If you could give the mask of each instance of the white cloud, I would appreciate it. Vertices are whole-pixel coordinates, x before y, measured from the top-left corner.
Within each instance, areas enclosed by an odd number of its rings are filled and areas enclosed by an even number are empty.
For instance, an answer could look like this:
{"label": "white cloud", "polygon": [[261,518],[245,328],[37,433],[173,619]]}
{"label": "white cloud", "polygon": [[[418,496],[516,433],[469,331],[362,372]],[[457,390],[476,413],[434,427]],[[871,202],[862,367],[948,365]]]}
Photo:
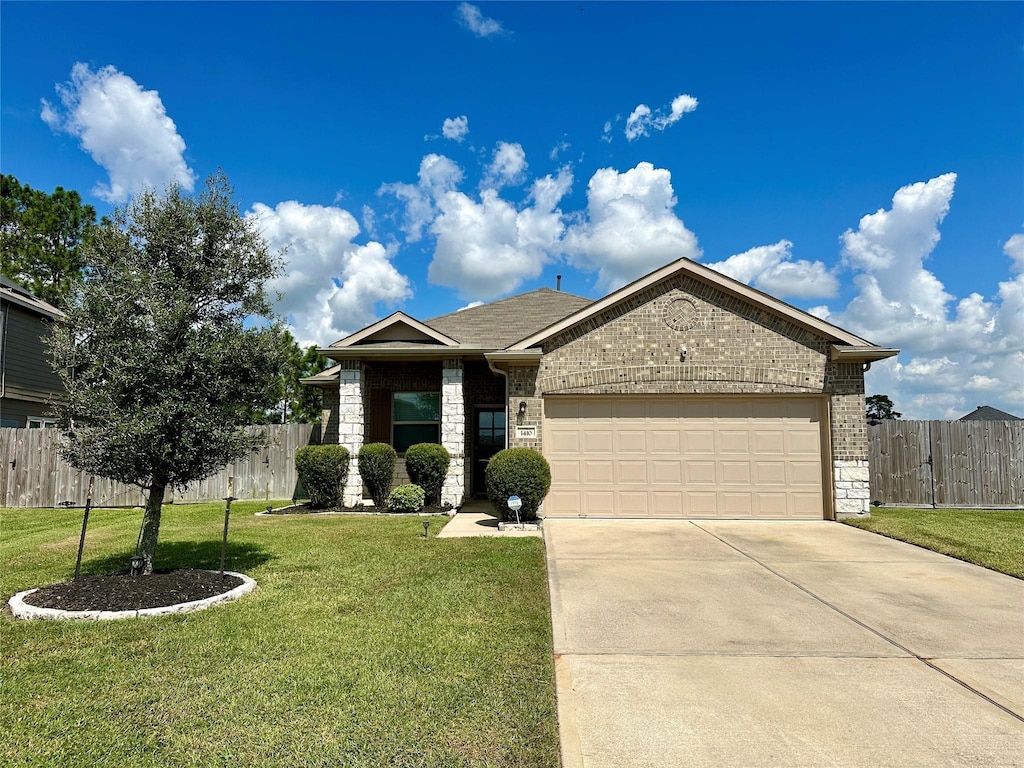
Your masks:
{"label": "white cloud", "polygon": [[1003,246],[1003,250],[1006,255],[1012,259],[1014,270],[1019,273],[1024,271],[1024,233],[1016,234],[1009,238]]}
{"label": "white cloud", "polygon": [[526,280],[537,277],[555,252],[564,230],[563,216],[557,205],[571,187],[572,174],[563,168],[556,177],[549,175],[534,181],[529,198],[532,204],[519,209],[499,196],[496,189],[483,189],[478,203],[462,192],[448,190],[434,199],[439,214],[429,229],[436,238],[436,248],[427,275],[431,282],[455,288],[465,297],[486,300],[515,290]]}
{"label": "white cloud", "polygon": [[468,119],[466,115],[462,115],[457,117],[445,119],[442,126],[442,133],[445,138],[461,143],[469,132],[468,123]]}
{"label": "white cloud", "polygon": [[327,345],[377,319],[375,305],[380,301],[389,307],[412,295],[408,279],[397,271],[391,262],[391,255],[381,243],[372,241],[364,245],[352,243],[361,230],[352,214],[343,209],[285,201],[273,208],[257,202],[248,214],[256,223],[272,250],[287,249],[285,273],[267,287],[284,295],[277,309],[286,316],[294,335],[301,345]]}
{"label": "white cloud", "polygon": [[466,2],[461,2],[457,8],[457,15],[462,25],[479,37],[488,37],[492,35],[505,33],[505,31],[499,22],[482,14],[478,7]]}
{"label": "white cloud", "polygon": [[520,144],[499,141],[493,155],[492,161],[485,171],[481,184],[481,188],[499,189],[504,186],[519,184],[523,182],[528,164],[526,160],[525,152]]}
{"label": "white cloud", "polygon": [[124,202],[130,195],[147,188],[161,189],[172,181],[190,192],[194,186],[195,175],[184,159],[186,145],[166,111],[157,91],[145,90],[131,78],[109,65],[94,72],[86,64],[77,63],[73,66],[69,82],[55,86],[60,100],[59,106],[42,99],[41,117],[53,130],[64,132],[79,139],[82,148],[108,172],[109,184],[100,183],[91,191],[98,197],[112,203]]}
{"label": "white cloud", "polygon": [[651,163],[643,162],[621,174],[613,168],[599,169],[590,180],[587,193],[588,203],[586,214],[570,227],[564,238],[564,248],[574,266],[587,271],[599,271],[598,286],[601,290],[611,290],[627,283],[658,267],[682,257],[699,258],[701,254],[696,237],[673,212],[676,202],[669,170],[655,168]]}
{"label": "white cloud", "polygon": [[759,246],[720,262],[708,264],[711,268],[766,292],[780,297],[815,298],[835,296],[838,292],[838,280],[821,261],[792,260],[792,243],[786,239],[772,245]]}
{"label": "white cloud", "polygon": [[[652,128],[659,131],[663,131],[668,127],[681,119],[683,115],[696,110],[698,105],[697,99],[687,94],[681,94],[674,99],[666,110],[665,106],[653,112],[646,104],[639,104],[627,118],[625,129],[626,140],[632,141],[642,136],[649,136]],[[606,122],[605,133],[609,133],[610,125]]]}
{"label": "white cloud", "polygon": [[382,185],[378,191],[379,195],[392,194],[404,204],[405,214],[401,229],[405,234],[407,243],[418,242],[422,237],[423,230],[433,221],[438,213],[433,200],[446,192],[454,190],[464,177],[457,163],[442,155],[428,153],[421,161],[418,176],[418,184],[390,183]]}
{"label": "white cloud", "polygon": [[460,312],[469,309],[475,308],[476,307],[481,306],[485,303],[482,301],[472,301],[466,305],[459,308],[455,311]]}
{"label": "white cloud", "polygon": [[1024,403],[1024,281],[1021,253],[1024,248],[1024,235],[1013,235],[1002,248],[1011,261],[1012,278],[999,283],[994,295],[986,297],[974,292],[958,300],[924,264],[940,240],[939,225],[949,211],[957,176],[951,173],[900,188],[893,197],[892,207],[863,217],[857,230],[849,230],[841,237],[844,264],[853,269],[857,294],[841,312],[824,313],[824,317],[879,344],[902,348],[899,358],[875,364],[867,375],[868,393],[887,393],[906,418],[956,418],[984,403],[1019,415]]}
{"label": "white cloud", "polygon": [[549,153],[549,158],[553,161],[557,161],[559,155],[566,150],[570,148],[571,144],[566,140],[563,139],[554,146]]}

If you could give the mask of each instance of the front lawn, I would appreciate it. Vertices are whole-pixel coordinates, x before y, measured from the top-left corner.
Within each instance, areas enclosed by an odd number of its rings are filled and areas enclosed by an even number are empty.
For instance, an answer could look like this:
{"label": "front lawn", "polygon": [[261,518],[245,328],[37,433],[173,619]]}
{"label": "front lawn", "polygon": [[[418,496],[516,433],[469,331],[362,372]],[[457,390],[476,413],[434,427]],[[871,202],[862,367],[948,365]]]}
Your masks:
{"label": "front lawn", "polygon": [[907,509],[895,508],[872,508],[870,519],[846,519],[848,524],[920,546],[1020,578],[1024,579],[1024,510]]}
{"label": "front lawn", "polygon": [[[435,539],[445,519],[431,518],[430,539],[423,540],[421,518],[305,515],[253,517],[263,504],[237,502],[233,505],[227,567],[255,577],[260,588],[238,602],[183,616],[115,622],[26,622],[0,616],[0,764],[12,766],[496,766],[556,766],[558,762],[552,652],[543,547],[540,539]],[[0,596],[66,579],[72,576],[82,510],[0,510]],[[156,567],[218,567],[223,504],[165,506]],[[123,568],[135,543],[141,511],[103,509],[92,512],[82,573],[99,573]]]}

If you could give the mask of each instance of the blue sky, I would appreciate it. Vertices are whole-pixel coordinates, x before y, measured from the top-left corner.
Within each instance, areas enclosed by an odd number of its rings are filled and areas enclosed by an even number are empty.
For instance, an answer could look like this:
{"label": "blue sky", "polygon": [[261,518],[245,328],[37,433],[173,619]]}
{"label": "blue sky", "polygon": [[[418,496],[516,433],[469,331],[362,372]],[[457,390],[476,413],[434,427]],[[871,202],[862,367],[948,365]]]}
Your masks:
{"label": "blue sky", "polygon": [[594,298],[679,256],[695,258],[902,353],[868,373],[868,391],[888,393],[906,417],[945,419],[986,403],[1024,416],[1024,5],[1017,3],[374,3],[4,3],[0,11],[0,168],[36,188],[77,188],[102,214],[144,185],[197,185],[219,166],[228,172],[243,210],[255,216],[271,245],[289,248],[282,309],[301,340],[325,344],[399,308],[420,319],[563,280],[563,290]]}

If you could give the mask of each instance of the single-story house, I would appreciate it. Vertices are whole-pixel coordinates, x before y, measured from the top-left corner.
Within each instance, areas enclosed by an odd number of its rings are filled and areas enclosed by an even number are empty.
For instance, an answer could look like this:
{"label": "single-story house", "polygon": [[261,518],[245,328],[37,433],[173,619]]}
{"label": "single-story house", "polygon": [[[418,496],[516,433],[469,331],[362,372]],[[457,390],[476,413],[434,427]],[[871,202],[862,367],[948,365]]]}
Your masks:
{"label": "single-story house", "polygon": [[21,285],[6,277],[0,275],[0,427],[27,428],[51,427],[56,423],[50,413],[50,404],[63,397],[65,393],[63,383],[51,366],[46,341],[52,321],[64,315],[58,308],[37,297]]}
{"label": "single-story house", "polygon": [[[484,468],[495,451],[520,445],[541,451],[552,467],[552,485],[542,510],[545,516],[826,519],[869,512],[864,373],[871,363],[897,354],[684,257],[596,301],[555,290],[541,289],[427,320],[397,312],[319,351],[338,364],[305,382],[325,389],[324,441],[344,444],[354,456],[365,442],[388,442],[400,453],[416,442],[441,442],[453,456],[442,499],[457,508],[467,498],[485,495]],[[345,496],[347,505],[362,502],[362,481],[353,460]]]}

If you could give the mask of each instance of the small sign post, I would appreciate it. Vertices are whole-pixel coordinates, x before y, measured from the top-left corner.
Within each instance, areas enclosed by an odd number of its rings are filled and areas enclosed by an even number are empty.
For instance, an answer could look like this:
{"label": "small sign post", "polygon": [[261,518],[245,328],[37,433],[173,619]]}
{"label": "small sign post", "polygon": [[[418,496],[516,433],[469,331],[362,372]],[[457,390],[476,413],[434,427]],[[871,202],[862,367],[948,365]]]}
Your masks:
{"label": "small sign post", "polygon": [[522,506],[522,500],[517,495],[513,495],[508,498],[507,505],[515,514],[517,525],[521,525],[519,514],[519,511]]}
{"label": "small sign post", "polygon": [[234,476],[228,476],[228,495],[225,499],[226,503],[224,524],[220,564],[220,576],[222,583],[224,579],[224,573],[229,523],[231,502],[234,500],[233,493]]}

